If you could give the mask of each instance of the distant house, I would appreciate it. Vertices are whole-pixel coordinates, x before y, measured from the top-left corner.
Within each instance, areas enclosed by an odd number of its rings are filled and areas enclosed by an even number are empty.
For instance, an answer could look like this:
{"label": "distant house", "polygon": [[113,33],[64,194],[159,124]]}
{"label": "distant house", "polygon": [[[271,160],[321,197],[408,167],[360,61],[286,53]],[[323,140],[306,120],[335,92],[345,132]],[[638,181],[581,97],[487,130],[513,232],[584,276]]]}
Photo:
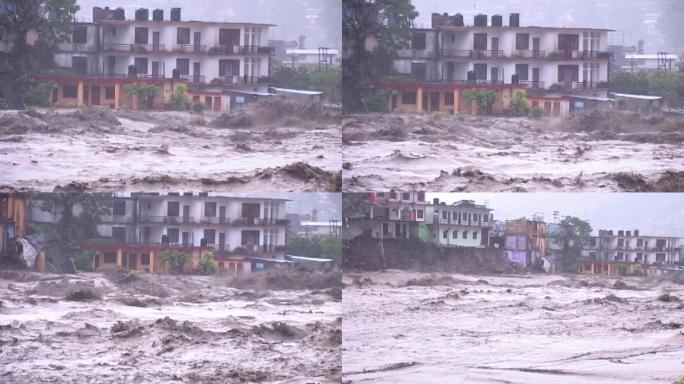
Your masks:
{"label": "distant house", "polygon": [[621,67],[622,71],[635,72],[645,72],[663,70],[663,71],[674,72],[678,71],[678,57],[676,54],[666,53],[660,53],[658,54],[625,54],[625,60],[626,64]]}
{"label": "distant house", "polygon": [[285,63],[295,66],[315,66],[320,65],[337,66],[339,63],[339,53],[337,49],[320,48],[316,49],[286,49],[286,58]]}
{"label": "distant house", "polygon": [[662,117],[662,97],[658,96],[617,93],[611,93],[610,95],[614,98],[616,110],[622,111],[637,112],[645,116],[653,116]]}

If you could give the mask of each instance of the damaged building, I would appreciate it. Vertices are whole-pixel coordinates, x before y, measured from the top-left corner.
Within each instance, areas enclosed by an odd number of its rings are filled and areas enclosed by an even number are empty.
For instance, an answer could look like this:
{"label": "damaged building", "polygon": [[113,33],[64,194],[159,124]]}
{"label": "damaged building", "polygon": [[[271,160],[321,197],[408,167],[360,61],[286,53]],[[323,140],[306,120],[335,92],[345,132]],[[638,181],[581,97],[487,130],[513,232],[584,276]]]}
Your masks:
{"label": "damaged building", "polygon": [[466,25],[462,14],[453,15],[433,13],[430,29],[412,29],[409,47],[399,50],[393,61],[394,79],[374,83],[375,87],[388,89],[392,91],[388,111],[412,112],[477,113],[476,104],[466,99],[465,92],[472,89],[487,89],[496,91],[498,96],[492,108],[492,114],[504,113],[510,110],[510,101],[516,90],[525,89],[533,108],[541,108],[546,116],[560,116],[569,114],[571,102],[563,96],[583,96],[605,98],[608,89],[610,54],[607,50],[609,29],[521,26],[519,13],[511,13],[506,26],[501,15],[493,15],[488,23],[488,15],[476,14],[472,25]]}
{"label": "damaged building", "polygon": [[142,8],[136,10],[134,19],[126,19],[125,10],[94,7],[91,23],[73,23],[70,41],[59,45],[59,51],[54,55],[58,71],[33,75],[35,80],[53,82],[54,86],[50,98],[50,104],[56,106],[106,106],[114,108],[127,107],[136,108],[138,104],[136,97],[125,92],[124,86],[133,83],[144,83],[158,86],[160,90],[154,98],[153,107],[161,108],[170,103],[170,97],[176,85],[185,84],[192,102],[204,104],[207,110],[224,111],[269,96],[268,88],[271,65],[272,48],[268,46],[269,24],[240,22],[213,22],[181,20],[181,8],[171,8],[170,17],[166,18],[162,9],[153,10],[151,17],[148,9]]}

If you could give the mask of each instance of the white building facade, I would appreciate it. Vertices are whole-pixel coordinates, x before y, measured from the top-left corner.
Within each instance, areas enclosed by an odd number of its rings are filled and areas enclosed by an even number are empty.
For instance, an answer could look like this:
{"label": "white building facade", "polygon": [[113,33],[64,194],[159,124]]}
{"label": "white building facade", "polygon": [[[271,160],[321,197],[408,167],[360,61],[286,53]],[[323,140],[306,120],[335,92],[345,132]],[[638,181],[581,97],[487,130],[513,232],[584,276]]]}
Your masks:
{"label": "white building facade", "polygon": [[441,246],[454,247],[476,247],[480,248],[489,246],[489,238],[494,222],[490,209],[483,205],[476,204],[472,201],[466,200],[462,200],[449,205],[438,201],[428,206],[428,225],[432,236],[433,242]]}
{"label": "white building facade", "polygon": [[641,235],[638,230],[628,231],[620,230],[616,231],[608,230],[600,230],[598,236],[592,236],[582,252],[582,256],[591,260],[614,262],[625,262],[640,263],[646,265],[672,265],[681,262],[681,249],[684,244],[680,238],[668,236]]}

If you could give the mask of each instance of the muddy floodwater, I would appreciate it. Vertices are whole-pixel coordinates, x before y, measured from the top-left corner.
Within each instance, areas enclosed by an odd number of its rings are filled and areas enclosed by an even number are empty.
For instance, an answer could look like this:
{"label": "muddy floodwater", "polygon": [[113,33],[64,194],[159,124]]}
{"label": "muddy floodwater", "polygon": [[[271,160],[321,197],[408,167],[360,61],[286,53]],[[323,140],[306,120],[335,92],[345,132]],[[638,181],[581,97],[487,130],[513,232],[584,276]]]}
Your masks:
{"label": "muddy floodwater", "polygon": [[225,120],[222,126],[219,114],[207,112],[202,115],[186,112],[149,112],[130,110],[59,109],[55,111],[45,110],[24,112],[6,111],[0,114],[0,186],[12,190],[50,191],[67,189],[109,191],[158,191],[162,189],[224,190],[239,191],[271,190],[292,191],[334,191],[340,189],[339,171],[341,167],[341,135],[338,121],[328,118],[316,120],[282,114],[271,120]]}
{"label": "muddy floodwater", "polygon": [[0,382],[7,383],[95,383],[334,383],[340,381],[341,306],[339,290],[288,290],[236,289],[225,286],[225,278],[192,276],[122,275],[107,276],[95,273],[65,276],[10,272],[3,272],[0,282]]}
{"label": "muddy floodwater", "polygon": [[344,191],[359,191],[416,188],[445,191],[684,191],[684,120],[651,120],[612,115],[566,121],[555,119],[543,119],[434,115],[370,114],[347,117],[343,122]]}
{"label": "muddy floodwater", "polygon": [[621,383],[674,383],[684,372],[684,335],[682,331],[684,320],[684,286],[653,278],[627,278],[620,280],[596,277],[567,277],[555,275],[511,276],[432,275],[391,271],[382,273],[346,274],[344,278],[343,339],[343,379],[345,383],[562,383]]}

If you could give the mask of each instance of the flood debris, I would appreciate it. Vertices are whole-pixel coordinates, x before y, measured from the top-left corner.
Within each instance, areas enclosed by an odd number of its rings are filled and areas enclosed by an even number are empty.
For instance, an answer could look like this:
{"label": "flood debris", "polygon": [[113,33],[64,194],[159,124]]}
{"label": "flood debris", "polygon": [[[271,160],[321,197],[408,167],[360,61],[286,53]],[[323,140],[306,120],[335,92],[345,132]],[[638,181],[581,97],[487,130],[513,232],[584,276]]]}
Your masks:
{"label": "flood debris", "polygon": [[456,116],[429,114],[369,114],[344,117],[342,124],[345,166],[344,181],[345,190],[354,191],[405,189],[443,190],[456,192],[487,191],[516,192],[529,191],[684,191],[681,172],[684,155],[684,118],[647,119],[625,113],[596,111],[574,114],[567,120],[535,120],[513,117]]}
{"label": "flood debris", "polygon": [[[261,285],[259,291],[228,286],[226,276],[211,276],[139,274],[122,269],[112,269],[102,273],[86,273],[64,276],[17,271],[0,271],[0,353],[3,363],[0,373],[4,381],[21,384],[56,381],[74,383],[96,377],[105,382],[150,382],[171,381],[201,383],[264,382],[309,382],[332,383],[341,381],[341,304],[333,295],[341,296],[339,274],[320,276],[298,274],[289,279],[281,276],[251,283]],[[26,359],[27,353],[50,357],[46,364],[36,365],[35,359]],[[276,289],[268,287],[300,281],[299,287]],[[158,287],[164,287],[164,298],[153,295]],[[323,291],[338,288],[336,295]],[[81,359],[85,350],[92,359]],[[70,294],[76,302],[64,298]],[[101,294],[96,300],[93,291]]]}

